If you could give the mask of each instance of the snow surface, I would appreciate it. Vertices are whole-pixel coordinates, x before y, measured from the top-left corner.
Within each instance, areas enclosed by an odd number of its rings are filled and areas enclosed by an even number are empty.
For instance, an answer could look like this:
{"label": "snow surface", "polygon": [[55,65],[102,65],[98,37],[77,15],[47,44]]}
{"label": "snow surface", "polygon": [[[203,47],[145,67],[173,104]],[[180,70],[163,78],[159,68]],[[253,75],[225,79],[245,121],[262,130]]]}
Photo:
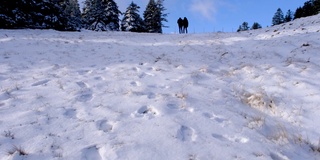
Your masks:
{"label": "snow surface", "polygon": [[289,23],[260,30],[237,33],[222,33],[177,35],[144,34],[117,32],[60,32],[49,30],[0,30],[0,156],[2,160],[11,159],[42,160],[57,159],[80,160],[111,160],[115,159],[142,160],[175,160],[240,159],[283,160],[320,159],[320,72],[319,57],[320,45],[320,15],[301,19]]}

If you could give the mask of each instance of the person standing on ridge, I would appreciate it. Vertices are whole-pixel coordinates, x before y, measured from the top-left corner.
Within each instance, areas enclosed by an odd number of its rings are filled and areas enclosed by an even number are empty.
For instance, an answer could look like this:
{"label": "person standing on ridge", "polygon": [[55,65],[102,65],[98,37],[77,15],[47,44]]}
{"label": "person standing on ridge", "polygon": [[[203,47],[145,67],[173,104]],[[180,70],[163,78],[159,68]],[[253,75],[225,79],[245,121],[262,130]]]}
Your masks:
{"label": "person standing on ridge", "polygon": [[183,33],[183,28],[182,30],[183,26],[183,20],[180,18],[182,17],[180,17],[177,22],[178,23],[179,31],[180,34]]}
{"label": "person standing on ridge", "polygon": [[188,19],[185,17],[184,16],[183,23],[183,31],[184,33],[188,33],[188,29],[187,29],[189,24]]}

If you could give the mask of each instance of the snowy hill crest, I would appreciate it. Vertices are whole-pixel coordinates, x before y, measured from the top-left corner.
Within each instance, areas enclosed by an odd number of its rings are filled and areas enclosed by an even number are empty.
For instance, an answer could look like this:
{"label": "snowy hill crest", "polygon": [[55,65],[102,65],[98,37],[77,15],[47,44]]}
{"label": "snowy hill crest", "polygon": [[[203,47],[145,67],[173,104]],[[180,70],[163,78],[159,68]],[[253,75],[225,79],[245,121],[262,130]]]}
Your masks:
{"label": "snowy hill crest", "polygon": [[93,159],[97,160],[122,159],[138,160],[147,159],[262,159],[278,160],[320,159],[319,93],[320,79],[319,53],[320,47],[320,15],[301,19],[278,26],[248,32],[177,35],[142,34],[130,33],[98,33],[85,31],[77,33],[58,32],[50,30],[0,30],[0,133],[0,159],[42,159]]}

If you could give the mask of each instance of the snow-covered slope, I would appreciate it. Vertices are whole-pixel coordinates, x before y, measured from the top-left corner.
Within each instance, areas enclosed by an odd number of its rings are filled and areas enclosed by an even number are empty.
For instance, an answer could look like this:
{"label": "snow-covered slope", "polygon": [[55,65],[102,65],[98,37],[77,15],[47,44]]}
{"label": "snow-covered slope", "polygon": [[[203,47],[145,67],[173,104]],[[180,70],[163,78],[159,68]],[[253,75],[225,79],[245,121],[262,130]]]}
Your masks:
{"label": "snow-covered slope", "polygon": [[283,160],[320,159],[320,117],[320,55],[320,14],[282,25],[259,30],[237,33],[223,33],[179,35],[167,35],[124,33],[99,33],[86,31],[71,33],[42,30],[0,30],[0,159],[24,159],[33,160],[37,159],[100,160],[124,159],[133,160],[167,160],[244,159]]}

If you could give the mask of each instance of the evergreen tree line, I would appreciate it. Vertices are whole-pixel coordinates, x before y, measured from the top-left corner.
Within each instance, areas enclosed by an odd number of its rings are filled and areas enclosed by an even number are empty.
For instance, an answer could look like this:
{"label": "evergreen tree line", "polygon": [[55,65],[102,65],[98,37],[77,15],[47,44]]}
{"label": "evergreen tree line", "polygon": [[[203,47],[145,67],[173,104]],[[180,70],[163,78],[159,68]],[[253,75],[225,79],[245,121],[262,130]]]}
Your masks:
{"label": "evergreen tree line", "polygon": [[306,17],[318,14],[320,11],[320,0],[310,0],[306,2],[305,2],[303,6],[302,7],[298,7],[296,10],[295,14],[294,15],[294,19],[305,17]]}
{"label": "evergreen tree line", "polygon": [[289,9],[286,14],[284,17],[284,15],[281,9],[282,8],[278,8],[272,19],[272,25],[277,25],[288,22],[292,21],[294,19],[293,15],[294,15],[292,11]]}
{"label": "evergreen tree line", "polygon": [[289,10],[288,10],[286,15],[284,16],[282,11],[279,7],[273,17],[272,21],[272,25],[278,25],[284,23],[289,22],[295,19],[299,18],[306,17],[318,14],[320,11],[320,0],[307,0],[302,7],[298,7],[294,13]]}
{"label": "evergreen tree line", "polygon": [[[272,25],[278,25],[284,23],[289,22],[295,19],[310,16],[315,15],[319,13],[320,11],[320,0],[307,0],[302,7],[298,7],[295,12],[293,12],[289,9],[286,13],[286,15],[284,15],[282,10],[280,9],[282,8],[278,8],[272,19]],[[241,31],[245,31],[250,29],[249,25],[248,27],[248,22],[243,22],[239,27],[237,31],[239,32]],[[252,29],[257,29],[262,28],[260,24],[256,22],[255,22],[251,28]]]}
{"label": "evergreen tree line", "polygon": [[[279,8],[278,8],[272,19],[272,25],[276,25],[281,24],[287,22],[289,22],[293,20],[293,12],[290,10],[289,9],[284,17],[284,15],[281,9]],[[240,25],[237,31],[238,32],[242,31],[246,31],[250,29],[248,25],[248,22],[243,22],[242,25]],[[259,29],[263,27],[258,23],[256,22],[252,25],[251,30],[255,29]]]}
{"label": "evergreen tree line", "polygon": [[[78,31],[82,28],[95,31],[121,31],[139,32],[162,33],[163,22],[167,22],[166,18],[167,14],[163,13],[166,9],[163,5],[164,0],[150,0],[143,14],[143,20],[139,13],[140,7],[132,1],[124,13],[119,10],[115,0],[85,0],[85,5],[81,14],[78,0],[0,0],[0,28],[7,29],[20,29],[24,28],[41,29],[54,29],[64,31]],[[122,20],[120,20],[120,15],[124,15]]]}
{"label": "evergreen tree line", "polygon": [[252,30],[257,29],[263,28],[262,27],[258,22],[254,22],[251,28],[249,26],[248,22],[243,22],[239,27],[237,31],[238,32],[242,31],[246,31],[250,29]]}
{"label": "evergreen tree line", "polygon": [[75,7],[79,8],[78,4],[74,4],[73,0],[53,0],[49,1],[45,0],[1,0],[0,5],[0,28],[8,28],[6,29],[15,28],[34,28],[45,29],[52,28],[58,30],[76,30],[78,26],[77,26],[80,19],[78,19],[76,14],[80,15],[80,11]]}

